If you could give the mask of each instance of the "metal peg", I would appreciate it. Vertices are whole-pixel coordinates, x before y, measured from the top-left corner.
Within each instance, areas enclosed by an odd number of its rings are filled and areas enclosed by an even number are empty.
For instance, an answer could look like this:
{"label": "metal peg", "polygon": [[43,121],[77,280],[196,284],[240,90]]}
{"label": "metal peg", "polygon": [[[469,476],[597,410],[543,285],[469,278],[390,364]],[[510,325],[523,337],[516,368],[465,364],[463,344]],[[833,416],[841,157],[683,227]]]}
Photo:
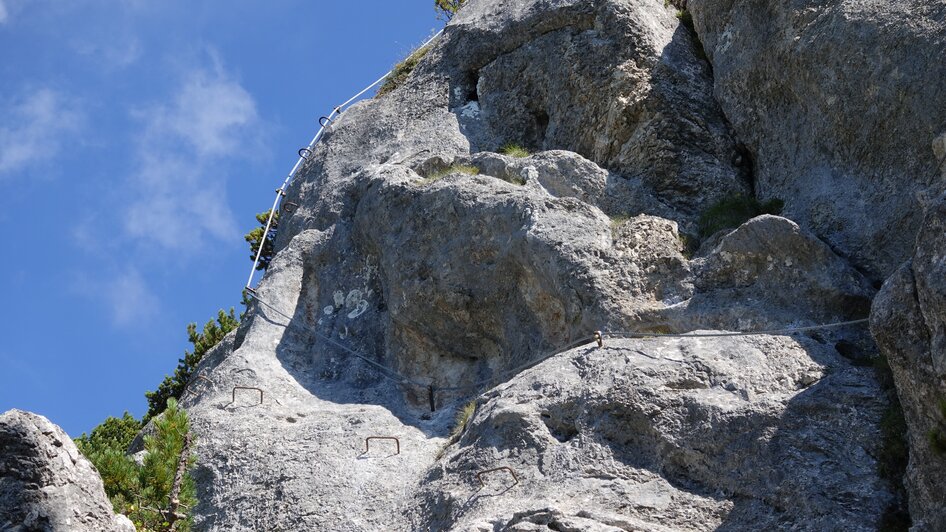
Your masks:
{"label": "metal peg", "polygon": [[396,445],[396,455],[400,453],[400,443],[398,437],[382,436],[369,436],[365,438],[365,453],[368,453],[370,448],[369,443],[372,440],[387,440],[394,441]]}
{"label": "metal peg", "polygon": [[232,392],[232,399],[231,404],[235,403],[236,390],[244,390],[259,391],[259,404],[263,404],[263,390],[259,388],[255,387],[238,386],[234,386]]}
{"label": "metal peg", "polygon": [[514,480],[514,483],[510,488],[518,484],[519,482],[518,476],[516,474],[509,466],[503,466],[478,472],[476,476],[482,487],[486,487],[482,477],[486,474],[494,472],[503,471],[507,471],[511,475]]}

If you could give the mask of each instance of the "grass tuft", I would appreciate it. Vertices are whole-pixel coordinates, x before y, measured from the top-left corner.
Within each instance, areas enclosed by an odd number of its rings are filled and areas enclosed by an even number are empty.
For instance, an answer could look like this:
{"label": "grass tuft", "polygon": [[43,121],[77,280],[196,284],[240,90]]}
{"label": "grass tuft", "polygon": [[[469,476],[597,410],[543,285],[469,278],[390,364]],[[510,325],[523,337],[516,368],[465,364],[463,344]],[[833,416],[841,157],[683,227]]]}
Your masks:
{"label": "grass tuft", "polygon": [[517,144],[511,143],[507,144],[500,148],[500,153],[504,155],[516,158],[525,158],[530,156],[531,154],[527,149]]}
{"label": "grass tuft", "polygon": [[419,48],[411,53],[407,58],[395,65],[391,73],[385,80],[378,90],[376,95],[379,97],[391,92],[404,83],[419,63],[427,54],[431,49],[431,45]]}
{"label": "grass tuft", "polygon": [[422,183],[427,184],[434,182],[453,174],[474,175],[479,175],[480,171],[476,166],[460,164],[455,164],[435,171],[424,177]]}
{"label": "grass tuft", "polygon": [[460,409],[457,414],[454,427],[451,432],[450,437],[450,441],[453,442],[459,439],[475,412],[477,404],[475,400],[473,400]]}

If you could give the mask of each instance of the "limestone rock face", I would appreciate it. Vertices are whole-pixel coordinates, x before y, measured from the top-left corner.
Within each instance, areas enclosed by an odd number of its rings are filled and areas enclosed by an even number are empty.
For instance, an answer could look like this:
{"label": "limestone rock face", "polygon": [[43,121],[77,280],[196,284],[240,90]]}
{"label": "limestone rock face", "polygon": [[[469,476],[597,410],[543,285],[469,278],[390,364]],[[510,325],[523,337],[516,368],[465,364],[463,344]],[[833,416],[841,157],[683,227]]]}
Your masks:
{"label": "limestone rock face", "polygon": [[884,285],[873,306],[871,318],[871,329],[892,368],[910,432],[910,460],[906,481],[910,497],[910,512],[917,530],[938,530],[946,528],[946,456],[931,445],[931,435],[946,439],[946,334],[946,213],[946,196],[929,210],[921,227],[913,259],[902,266]]}
{"label": "limestone rock face", "polygon": [[124,516],[115,514],[103,488],[102,481],[95,469],[80,453],[70,438],[58,427],[42,416],[17,410],[11,410],[0,415],[0,530],[15,532],[23,531],[74,532],[135,532],[135,526]]}
{"label": "limestone rock face", "polygon": [[[864,317],[874,290],[861,274],[814,234],[786,218],[765,216],[718,235],[694,256],[686,235],[694,233],[700,211],[719,198],[751,190],[742,153],[712,95],[711,73],[691,35],[663,0],[471,0],[453,20],[405,84],[382,97],[357,104],[338,116],[287,194],[295,207],[282,213],[274,258],[242,325],[204,359],[182,400],[197,434],[198,530],[586,530],[833,529],[870,530],[894,498],[875,470],[879,424],[886,400],[870,372],[851,363],[849,344],[869,354],[873,348],[863,329],[843,328],[808,338],[608,340],[604,349],[587,347],[593,331],[664,333],[709,329],[777,328]],[[509,492],[476,491],[475,472],[500,463],[523,475]],[[474,397],[480,407],[458,442],[450,437],[456,411]],[[496,152],[512,141],[535,152],[521,159]],[[523,370],[573,345],[583,345],[522,374]]]}
{"label": "limestone rock face", "polygon": [[785,215],[814,232],[879,280],[892,273],[912,252],[914,237],[922,219],[923,206],[944,189],[930,143],[946,131],[946,86],[938,80],[946,79],[946,63],[940,60],[946,41],[946,4],[929,0],[882,1],[864,0],[770,2],[758,0],[690,0],[688,6],[713,68],[716,95],[737,136],[748,148],[754,161],[756,194],[763,198],[782,198],[786,203]]}
{"label": "limestone rock face", "polygon": [[[603,349],[591,344],[552,358],[476,399],[476,410],[457,442],[446,449],[442,460],[432,467],[414,505],[412,529],[421,530],[769,530],[876,530],[877,518],[891,498],[876,474],[879,435],[876,422],[885,405],[869,368],[853,368],[832,347],[810,340],[760,336],[751,338],[608,340]],[[476,473],[502,467],[512,468],[484,474],[480,483]]]}

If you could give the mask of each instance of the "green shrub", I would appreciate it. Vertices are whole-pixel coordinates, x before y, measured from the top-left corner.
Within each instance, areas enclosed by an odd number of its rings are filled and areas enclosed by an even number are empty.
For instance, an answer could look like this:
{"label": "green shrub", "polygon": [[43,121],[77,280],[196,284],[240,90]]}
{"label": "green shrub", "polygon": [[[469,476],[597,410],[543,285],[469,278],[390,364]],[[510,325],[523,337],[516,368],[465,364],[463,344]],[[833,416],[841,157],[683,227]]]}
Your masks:
{"label": "green shrub", "polygon": [[779,199],[773,199],[761,204],[756,198],[738,195],[723,199],[708,208],[701,216],[698,225],[699,232],[701,238],[706,238],[723,229],[734,228],[757,216],[764,214],[781,214],[785,202]]}
{"label": "green shrub", "polygon": [[247,233],[244,237],[246,241],[250,244],[251,253],[250,260],[254,261],[261,245],[263,246],[263,250],[260,256],[260,260],[257,266],[257,270],[263,270],[267,269],[274,255],[274,241],[278,227],[279,217],[279,212],[274,216],[269,230],[264,237],[265,227],[269,217],[271,210],[256,215],[256,219],[260,226]]}
{"label": "green shrub", "polygon": [[531,156],[530,152],[526,149],[519,145],[510,143],[505,145],[499,150],[501,154],[517,158],[525,158]]}
{"label": "green shrub", "polygon": [[474,175],[478,175],[480,172],[479,168],[471,165],[455,164],[433,172],[424,177],[423,183],[430,183],[436,181],[453,174]]}
{"label": "green shrub", "polygon": [[164,380],[155,391],[150,391],[145,394],[150,408],[143,419],[144,423],[164,411],[170,398],[179,399],[197,366],[208,351],[219,343],[227,333],[238,327],[240,321],[235,315],[232,307],[228,314],[219,309],[216,321],[212,319],[205,324],[202,332],[197,332],[197,323],[191,323],[187,325],[188,338],[193,347],[192,351],[185,350],[184,357],[180,359],[173,376],[166,376]]}
{"label": "green shrub", "polygon": [[109,417],[102,423],[93,429],[89,435],[84,433],[73,441],[84,454],[89,454],[85,451],[105,449],[117,449],[124,452],[129,446],[143,426],[142,422],[138,420],[126,411],[121,418]]}
{"label": "green shrub", "polygon": [[405,82],[419,63],[427,54],[431,48],[431,44],[414,50],[407,58],[395,65],[395,67],[379,88],[377,92],[378,97],[382,96],[394,90]]}
{"label": "green shrub", "polygon": [[106,493],[112,502],[116,511],[122,512],[133,497],[139,482],[136,465],[133,460],[124,454],[142,427],[142,423],[126,411],[122,418],[108,417],[104,422],[93,429],[89,435],[83,434],[74,440],[78,448],[97,469],[103,481]]}
{"label": "green shrub", "polygon": [[439,17],[442,17],[449,21],[466,2],[468,0],[435,0],[434,5]]}
{"label": "green shrub", "polygon": [[[188,472],[193,467],[195,459],[188,448],[185,456],[185,442],[190,429],[186,412],[171,398],[163,415],[153,418],[154,434],[144,438],[146,455],[141,466],[124,453],[142,424],[126,413],[121,419],[109,418],[88,436],[84,434],[75,441],[80,450],[94,465],[102,477],[105,490],[116,512],[124,514],[134,522],[138,530],[157,531],[188,531],[191,526],[190,511],[196,503],[196,489],[193,479]],[[185,466],[174,498],[175,483],[182,460]]]}

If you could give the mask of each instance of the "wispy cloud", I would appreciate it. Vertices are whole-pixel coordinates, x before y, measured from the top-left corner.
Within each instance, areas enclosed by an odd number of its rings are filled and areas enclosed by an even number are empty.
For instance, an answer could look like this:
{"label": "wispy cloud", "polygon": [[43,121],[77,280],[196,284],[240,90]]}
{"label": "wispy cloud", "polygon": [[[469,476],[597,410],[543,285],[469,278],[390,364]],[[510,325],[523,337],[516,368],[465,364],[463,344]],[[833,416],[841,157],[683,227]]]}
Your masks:
{"label": "wispy cloud", "polygon": [[4,119],[0,127],[0,175],[20,170],[28,166],[56,156],[64,140],[79,129],[82,119],[82,114],[74,103],[59,93],[47,88],[42,88],[25,97],[14,101],[5,106],[2,112]]}
{"label": "wispy cloud", "polygon": [[240,155],[246,144],[252,144],[259,120],[254,99],[238,82],[230,78],[219,65],[211,71],[201,69],[190,72],[167,102],[136,113],[143,126],[138,148],[138,168],[133,180],[133,199],[125,213],[125,229],[130,237],[180,252],[194,251],[209,238],[225,240],[239,237],[237,226],[226,200],[226,177],[220,170],[224,159]]}
{"label": "wispy cloud", "polygon": [[98,42],[99,38],[90,38],[73,42],[72,47],[75,52],[82,56],[86,56],[95,61],[102,67],[109,68],[123,68],[133,65],[141,58],[143,51],[142,43],[137,37],[131,36],[118,37],[113,35],[109,39]]}
{"label": "wispy cloud", "polygon": [[126,326],[136,322],[143,323],[157,311],[158,299],[151,291],[142,276],[135,270],[129,270],[105,282],[102,288],[105,300],[108,304],[113,323],[120,326]]}
{"label": "wispy cloud", "polygon": [[137,324],[147,324],[148,320],[156,315],[159,309],[159,299],[149,286],[147,281],[135,267],[127,266],[121,269],[101,271],[94,273],[83,272],[75,274],[71,284],[73,292],[96,301],[104,306],[112,324],[121,327],[127,327]]}
{"label": "wispy cloud", "polygon": [[8,13],[7,9],[3,0],[0,0],[0,24],[6,23],[8,19]]}

